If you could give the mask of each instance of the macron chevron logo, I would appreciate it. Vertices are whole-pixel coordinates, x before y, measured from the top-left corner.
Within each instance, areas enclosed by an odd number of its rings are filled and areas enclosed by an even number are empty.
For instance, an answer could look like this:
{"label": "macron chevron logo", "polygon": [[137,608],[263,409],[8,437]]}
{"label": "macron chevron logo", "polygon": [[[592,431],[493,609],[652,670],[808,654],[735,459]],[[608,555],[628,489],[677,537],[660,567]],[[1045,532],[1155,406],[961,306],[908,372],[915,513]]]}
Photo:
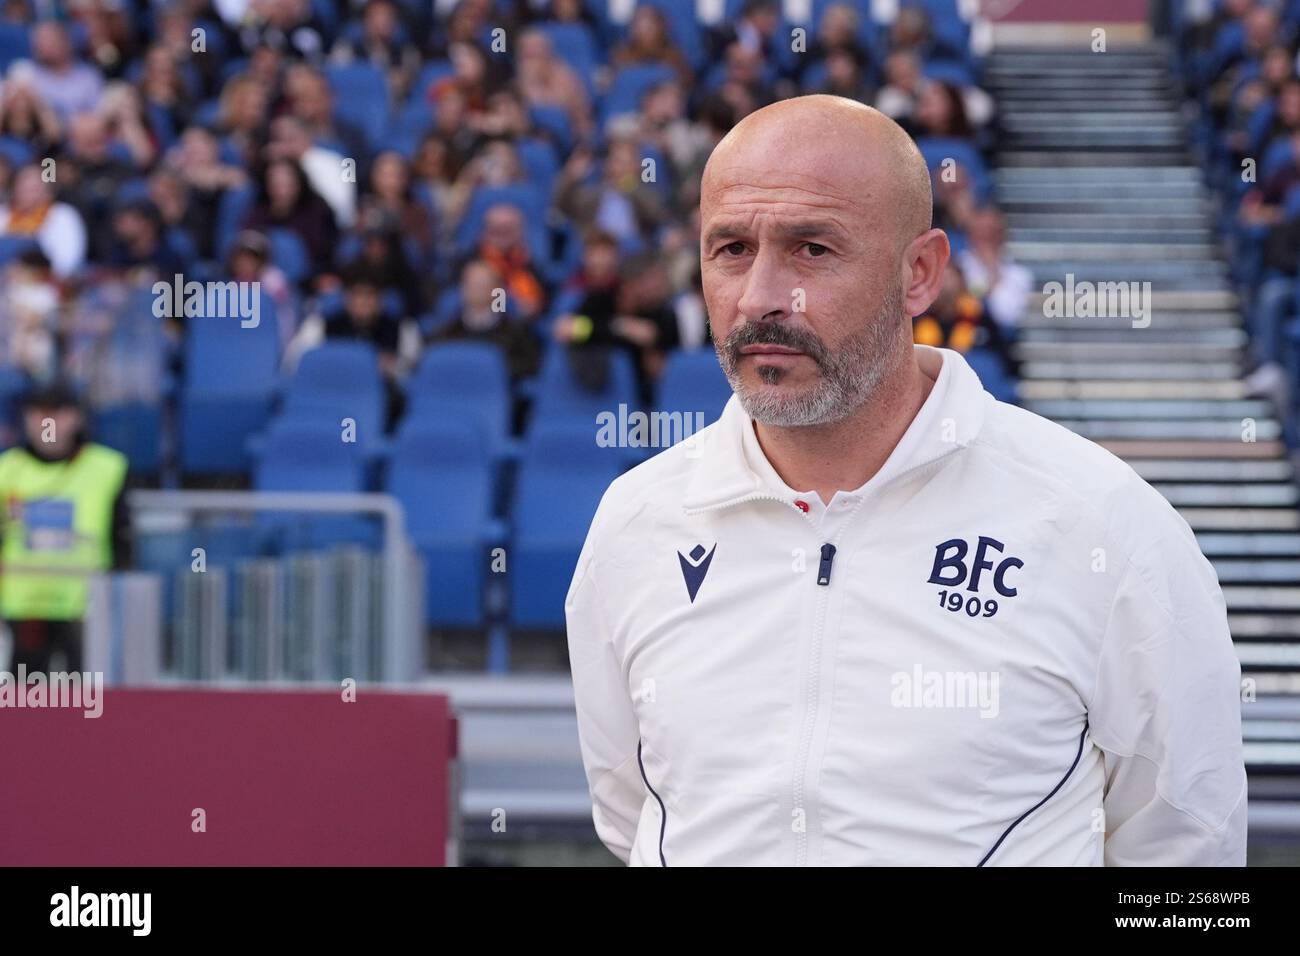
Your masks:
{"label": "macron chevron logo", "polygon": [[698,544],[687,555],[677,552],[683,575],[691,603],[693,603],[707,573],[716,548],[716,543],[707,553],[702,545]]}

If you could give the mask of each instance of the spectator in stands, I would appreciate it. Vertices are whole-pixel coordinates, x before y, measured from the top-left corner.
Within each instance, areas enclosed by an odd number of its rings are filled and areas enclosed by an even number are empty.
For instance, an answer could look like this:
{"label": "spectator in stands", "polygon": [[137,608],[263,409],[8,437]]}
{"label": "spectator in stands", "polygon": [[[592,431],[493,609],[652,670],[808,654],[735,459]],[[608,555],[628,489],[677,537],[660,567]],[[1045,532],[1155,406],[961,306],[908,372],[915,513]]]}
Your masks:
{"label": "spectator in stands", "polygon": [[397,6],[390,0],[368,0],[362,9],[359,27],[355,32],[346,32],[335,43],[330,53],[330,60],[335,63],[367,62],[383,70],[387,79],[390,96],[394,103],[404,99],[420,66],[419,50],[406,37]]}
{"label": "spectator in stands", "polygon": [[[0,287],[0,364],[20,369],[34,380],[45,380],[57,375],[57,341],[60,298],[59,286],[49,260],[38,247],[25,251],[3,267]],[[10,434],[7,423],[0,422],[0,440],[7,446],[16,442],[16,436]]]}
{"label": "spectator in stands", "polygon": [[[433,83],[430,92],[434,99],[439,99],[444,89],[454,89],[463,97],[466,122],[473,126],[478,116],[486,109],[489,96],[504,82],[497,71],[490,70],[487,53],[474,41],[458,40],[448,45],[448,59],[452,62],[453,71],[451,75],[442,77]],[[516,52],[519,59],[523,57],[523,37],[519,39]]]}
{"label": "spectator in stands", "polygon": [[414,191],[427,198],[436,228],[436,244],[444,245],[451,240],[453,222],[448,210],[448,201],[453,182],[449,174],[450,162],[449,147],[443,138],[432,132],[424,136],[417,147],[410,168]]}
{"label": "spectator in stands", "polygon": [[517,43],[515,67],[517,88],[530,106],[547,106],[562,109],[567,117],[574,136],[580,140],[585,140],[594,128],[591,105],[586,88],[574,69],[554,53],[550,39],[544,32],[530,28],[522,34]]}
{"label": "spectator in stands", "polygon": [[54,153],[63,136],[63,123],[58,115],[41,96],[29,69],[25,72],[12,70],[9,76],[0,86],[0,137],[9,137],[25,143],[32,151],[32,155],[40,157],[49,156]]}
{"label": "spectator in stands", "polygon": [[371,166],[368,190],[360,202],[360,221],[366,222],[377,213],[384,213],[389,221],[395,223],[400,236],[410,241],[418,251],[420,258],[413,266],[432,264],[435,251],[435,242],[438,232],[433,209],[428,203],[417,198],[412,179],[410,165],[402,155],[394,151],[385,151],[376,156]]}
{"label": "spectator in stands", "polygon": [[132,164],[114,153],[108,123],[96,113],[82,113],[72,118],[69,124],[67,142],[57,155],[58,180],[62,197],[79,211],[89,233],[90,259],[105,262],[111,250],[111,215],[112,201],[124,184],[136,174]]}
{"label": "spectator in stands", "polygon": [[913,113],[918,138],[925,137],[961,139],[970,139],[974,132],[968,118],[964,101],[959,88],[948,82],[927,81],[922,86]]}
{"label": "spectator in stands", "polygon": [[399,221],[393,213],[381,207],[373,206],[366,210],[358,224],[359,247],[356,255],[344,264],[345,268],[361,269],[379,284],[384,293],[393,294],[402,302],[406,318],[419,315],[427,308],[430,296],[426,273],[409,257]]}
{"label": "spectator in stands", "polygon": [[334,252],[338,236],[338,228],[331,208],[313,189],[301,167],[290,159],[275,159],[268,164],[258,182],[259,194],[244,223],[243,227],[265,231],[276,228],[286,229],[296,234],[306,248],[314,273],[329,274],[332,270]]}
{"label": "spectator in stands", "polygon": [[950,259],[936,299],[927,313],[913,319],[914,341],[919,344],[948,348],[963,353],[979,348],[989,350],[997,355],[1010,375],[1018,378],[1018,368],[1008,340],[997,323],[991,319],[980,300],[970,292],[960,267]]}
{"label": "spectator in stands", "polygon": [[105,88],[99,110],[110,140],[125,150],[136,170],[148,167],[158,154],[161,137],[158,131],[151,128],[145,116],[141,99],[135,88],[123,81],[114,81]]}
{"label": "spectator in stands", "polygon": [[798,91],[786,82],[779,87],[768,81],[767,74],[770,61],[760,49],[737,40],[725,49],[723,58],[724,66],[719,93],[735,106],[739,115],[743,116],[762,106],[767,105],[779,98],[794,94]]}
{"label": "spectator in stands", "polygon": [[730,22],[725,20],[709,30],[709,42],[711,49],[710,62],[719,62],[733,45],[738,45],[760,60],[772,63],[775,59],[775,48],[777,43],[786,43],[787,39],[778,33],[780,22],[780,7],[776,0],[745,0],[737,19]]}
{"label": "spectator in stands", "polygon": [[[31,390],[23,399],[24,444],[0,454],[0,494],[6,503],[0,547],[6,571],[0,578],[0,611],[14,640],[10,671],[21,665],[30,671],[46,673],[80,671],[82,663],[82,619],[86,609],[89,573],[129,567],[131,559],[129,516],[124,499],[128,464],[123,454],[87,440],[84,414],[72,388],[57,382]],[[57,573],[36,573],[34,569],[49,569]]]}
{"label": "spectator in stands", "polygon": [[215,4],[215,9],[237,34],[244,53],[248,54],[259,48],[275,49],[287,56],[315,63],[324,58],[329,32],[314,10],[310,0],[252,0],[248,3]]}
{"label": "spectator in stands", "polygon": [[495,187],[528,183],[527,173],[512,142],[505,138],[493,138],[482,143],[475,155],[462,167],[460,173],[444,195],[443,214],[448,217],[453,226],[459,223],[475,193],[481,187]]}
{"label": "spectator in stands", "polygon": [[346,162],[354,159],[313,141],[305,124],[295,116],[281,116],[271,123],[271,139],[266,148],[266,155],[269,160],[286,160],[295,164],[303,173],[313,192],[326,202],[338,227],[345,229],[354,224],[356,213],[356,187],[363,165],[358,163],[354,167],[346,167]]}
{"label": "spectator in stands", "polygon": [[680,216],[698,203],[698,178],[708,157],[718,140],[709,123],[693,122],[687,112],[687,99],[682,85],[674,79],[653,86],[642,98],[640,115],[639,140],[656,148],[672,165],[672,181],[690,189],[688,193],[678,193],[676,212]]}
{"label": "spectator in stands", "polygon": [[237,235],[230,251],[226,271],[230,279],[243,283],[258,282],[262,293],[274,303],[279,336],[282,348],[286,352],[298,329],[297,301],[292,284],[281,269],[270,261],[270,243],[265,235],[253,230],[244,230]]}
{"label": "spectator in stands", "polygon": [[593,229],[586,234],[580,296],[576,309],[558,317],[552,329],[554,339],[568,347],[569,362],[577,383],[596,392],[605,386],[611,349],[622,349],[632,358],[643,403],[651,404],[653,384],[662,369],[663,353],[678,344],[677,321],[669,303],[671,290],[660,256],[652,251],[631,255],[620,265],[620,252],[615,236]]}
{"label": "spectator in stands", "polygon": [[71,205],[55,200],[52,184],[45,181],[41,166],[30,165],[20,168],[14,176],[12,189],[7,202],[0,206],[0,235],[29,237],[35,240],[51,264],[55,275],[60,279],[67,279],[80,269],[85,260],[87,244],[86,229],[80,214]]}
{"label": "spectator in stands", "polygon": [[370,147],[362,130],[337,116],[335,95],[325,75],[318,70],[303,64],[294,64],[285,72],[284,89],[290,115],[299,120],[304,132],[311,144],[355,161],[360,170],[366,171]]}
{"label": "spectator in stands", "polygon": [[841,96],[868,104],[872,98],[872,90],[866,76],[865,67],[866,61],[860,53],[850,48],[843,48],[829,51],[824,58],[825,70],[820,82],[805,88],[804,92],[813,93],[822,93]]}
{"label": "spectator in stands", "polygon": [[228,191],[240,189],[248,184],[248,175],[242,167],[222,162],[219,153],[219,145],[212,133],[202,127],[192,126],[182,134],[178,143],[165,157],[166,168],[174,170],[186,185],[188,193],[184,215],[180,224],[189,234],[203,260],[215,259],[218,254],[215,243],[221,202]]}
{"label": "spectator in stands", "polygon": [[505,359],[512,384],[537,374],[541,360],[541,342],[527,326],[511,317],[508,310],[508,299],[498,293],[503,287],[502,277],[491,264],[482,260],[471,260],[462,271],[459,284],[461,307],[447,324],[433,331],[430,342],[467,340],[486,342],[499,347]]}
{"label": "spectator in stands", "polygon": [[589,150],[577,148],[558,178],[554,202],[557,208],[581,226],[596,225],[616,236],[620,241],[635,247],[649,241],[670,216],[663,192],[642,179],[643,168],[641,150],[633,135],[610,132],[606,157],[602,165],[600,179],[590,183],[586,181],[593,159]]}
{"label": "spectator in stands", "polygon": [[832,3],[824,9],[814,38],[803,60],[810,64],[827,59],[828,72],[831,65],[828,58],[837,53],[847,54],[848,61],[856,65],[860,74],[862,85],[869,88],[875,86],[876,78],[872,72],[871,52],[861,38],[859,13],[847,3]]}
{"label": "spectator in stands", "polygon": [[875,107],[893,119],[912,135],[917,135],[914,113],[922,88],[927,83],[922,72],[920,58],[912,50],[894,50],[885,59],[885,84],[876,95],[874,103]]}
{"label": "spectator in stands", "polygon": [[265,129],[269,108],[267,88],[255,76],[244,74],[229,80],[221,91],[217,129],[225,144],[238,155],[247,169],[261,160],[261,149],[265,142]]}
{"label": "spectator in stands", "polygon": [[997,207],[985,206],[972,213],[969,228],[969,246],[955,256],[970,292],[982,301],[986,311],[1009,339],[1014,337],[1024,316],[1034,285],[1033,272],[1014,261],[1006,250],[1006,233],[1004,219]]}
{"label": "spectator in stands", "polygon": [[444,148],[444,167],[446,176],[454,180],[479,147],[481,136],[471,124],[468,104],[464,95],[459,89],[451,85],[438,87],[433,95],[434,124],[426,139],[435,138]]}
{"label": "spectator in stands", "polygon": [[116,269],[140,274],[140,284],[150,284],[160,278],[165,281],[188,270],[186,263],[164,234],[164,223],[157,205],[150,199],[142,198],[121,203],[113,215],[113,248],[107,264]]}
{"label": "spectator in stands", "polygon": [[192,94],[180,69],[177,57],[169,47],[158,43],[149,48],[144,59],[144,72],[140,82],[140,92],[147,109],[154,115],[165,119],[167,128],[165,145],[170,145],[175,136],[188,125],[192,117],[195,104]]}
{"label": "spectator in stands", "polygon": [[676,71],[679,82],[688,87],[693,86],[694,74],[685,56],[672,39],[667,18],[663,11],[652,5],[637,5],[627,27],[626,39],[614,47],[609,56],[609,64],[615,69],[636,65],[662,64],[670,66]]}
{"label": "spectator in stands", "polygon": [[71,42],[63,25],[50,19],[37,24],[32,30],[31,43],[34,62],[33,79],[43,98],[61,117],[67,118],[77,113],[97,110],[103,87],[103,78],[98,70],[76,59]]}
{"label": "spectator in stands", "polygon": [[522,319],[530,321],[539,316],[546,304],[548,296],[544,282],[533,260],[533,255],[526,238],[524,213],[516,206],[499,202],[487,208],[481,234],[476,250],[469,258],[484,259],[494,267],[502,277],[511,306]]}
{"label": "spectator in stands", "polygon": [[383,285],[361,266],[343,272],[343,305],[323,314],[313,315],[304,323],[290,349],[296,360],[306,350],[325,340],[345,340],[369,343],[376,350],[387,393],[386,429],[399,418],[404,406],[404,397],[399,381],[409,370],[418,354],[418,334],[385,307]]}

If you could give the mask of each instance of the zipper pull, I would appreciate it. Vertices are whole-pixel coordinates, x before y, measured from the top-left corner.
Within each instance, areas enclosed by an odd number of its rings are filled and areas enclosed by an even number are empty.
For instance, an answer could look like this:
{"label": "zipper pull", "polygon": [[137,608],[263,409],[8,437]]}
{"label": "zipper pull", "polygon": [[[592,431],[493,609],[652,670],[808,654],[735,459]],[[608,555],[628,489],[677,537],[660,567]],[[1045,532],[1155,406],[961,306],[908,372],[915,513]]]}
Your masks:
{"label": "zipper pull", "polygon": [[817,584],[821,586],[826,586],[829,584],[833,559],[836,552],[836,548],[833,544],[826,543],[821,548],[821,558],[819,567]]}

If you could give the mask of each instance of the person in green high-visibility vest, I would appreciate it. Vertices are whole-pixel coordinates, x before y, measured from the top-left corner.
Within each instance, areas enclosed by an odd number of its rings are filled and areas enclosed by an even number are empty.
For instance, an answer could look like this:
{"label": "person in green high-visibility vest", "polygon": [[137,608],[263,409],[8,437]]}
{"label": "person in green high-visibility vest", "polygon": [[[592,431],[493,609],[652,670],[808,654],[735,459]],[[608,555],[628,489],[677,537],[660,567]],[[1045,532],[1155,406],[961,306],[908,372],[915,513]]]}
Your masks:
{"label": "person in green high-visibility vest", "polygon": [[80,671],[82,622],[86,609],[89,574],[130,565],[129,518],[123,498],[129,465],[121,453],[86,439],[85,417],[74,390],[59,382],[36,386],[22,401],[24,444],[0,453],[0,497],[3,501],[0,528],[0,612],[12,637],[12,672],[21,664],[30,672]]}

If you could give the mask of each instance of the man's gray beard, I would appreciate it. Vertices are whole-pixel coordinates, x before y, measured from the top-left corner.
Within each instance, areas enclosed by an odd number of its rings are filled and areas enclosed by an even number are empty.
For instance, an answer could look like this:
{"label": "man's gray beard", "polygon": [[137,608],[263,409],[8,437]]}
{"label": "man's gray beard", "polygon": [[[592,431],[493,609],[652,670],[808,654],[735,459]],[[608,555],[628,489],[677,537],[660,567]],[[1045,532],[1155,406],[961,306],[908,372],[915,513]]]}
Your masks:
{"label": "man's gray beard", "polygon": [[[894,287],[886,295],[874,320],[831,351],[810,332],[801,330],[775,334],[775,344],[785,344],[800,348],[816,362],[821,374],[819,380],[799,393],[783,396],[766,389],[759,393],[751,392],[744,384],[738,371],[739,349],[754,343],[755,331],[746,332],[746,325],[738,326],[723,343],[714,342],[722,369],[747,414],[758,423],[779,427],[794,427],[836,423],[849,417],[865,404],[900,361],[899,339],[902,335],[903,307],[901,289]],[[766,365],[757,371],[766,385],[778,384],[787,371]]]}

